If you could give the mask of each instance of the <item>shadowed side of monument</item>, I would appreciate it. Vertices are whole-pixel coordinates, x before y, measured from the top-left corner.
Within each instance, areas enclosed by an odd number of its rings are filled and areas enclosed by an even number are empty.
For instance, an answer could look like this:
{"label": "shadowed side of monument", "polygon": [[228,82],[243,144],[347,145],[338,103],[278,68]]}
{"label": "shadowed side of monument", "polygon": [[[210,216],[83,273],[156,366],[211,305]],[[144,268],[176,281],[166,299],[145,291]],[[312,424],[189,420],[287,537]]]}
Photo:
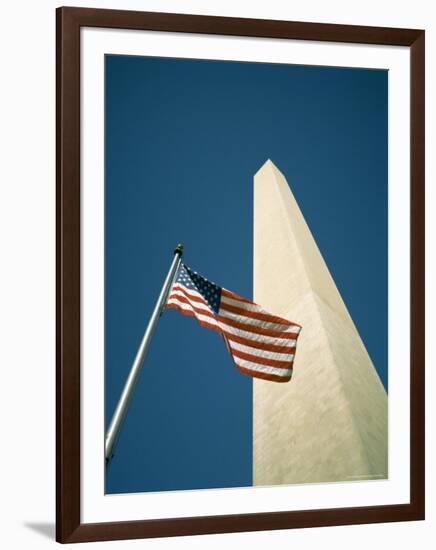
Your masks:
{"label": "shadowed side of monument", "polygon": [[303,325],[295,360],[293,380],[286,384],[273,384],[260,380],[253,381],[253,485],[268,485],[386,478],[388,473],[387,432],[387,395],[370,358],[283,174],[269,159],[254,176],[254,300],[273,313]]}

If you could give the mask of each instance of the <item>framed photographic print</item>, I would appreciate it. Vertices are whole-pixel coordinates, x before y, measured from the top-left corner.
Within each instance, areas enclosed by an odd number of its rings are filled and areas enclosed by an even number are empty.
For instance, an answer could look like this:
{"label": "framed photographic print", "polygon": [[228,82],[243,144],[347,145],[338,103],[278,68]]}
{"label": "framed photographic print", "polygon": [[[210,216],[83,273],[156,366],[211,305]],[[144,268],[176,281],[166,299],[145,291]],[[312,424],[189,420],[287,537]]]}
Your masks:
{"label": "framed photographic print", "polygon": [[75,8],[57,9],[57,540],[62,543],[424,519],[424,30],[415,30]]}

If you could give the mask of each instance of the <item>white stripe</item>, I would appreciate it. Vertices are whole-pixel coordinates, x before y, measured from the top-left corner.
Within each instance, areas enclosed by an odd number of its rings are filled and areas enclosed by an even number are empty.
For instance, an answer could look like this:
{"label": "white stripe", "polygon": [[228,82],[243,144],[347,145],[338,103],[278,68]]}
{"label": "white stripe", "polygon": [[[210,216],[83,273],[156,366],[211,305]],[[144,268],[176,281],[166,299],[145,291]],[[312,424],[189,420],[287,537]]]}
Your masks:
{"label": "white stripe", "polygon": [[296,346],[296,339],[286,339],[263,335],[243,330],[238,329],[225,324],[221,322],[218,322],[223,332],[236,335],[250,340],[258,342],[267,344],[271,344],[279,346]]}
{"label": "white stripe", "polygon": [[221,297],[221,301],[229,305],[250,311],[253,311],[258,312],[256,311],[267,313],[266,311],[263,311],[261,307],[256,304],[228,297],[222,294]]}
{"label": "white stripe", "polygon": [[270,330],[274,330],[282,332],[288,332],[295,333],[297,332],[294,327],[294,325],[286,324],[280,324],[263,320],[261,320],[245,316],[244,314],[239,314],[228,311],[220,307],[219,311],[219,315],[246,324]]}
{"label": "white stripe", "polygon": [[[180,297],[184,298],[189,301],[191,299],[184,294],[184,293],[176,289],[171,292],[171,293],[169,297],[169,300],[174,297]],[[192,305],[199,309],[210,312],[210,308],[204,303],[200,303],[192,301]]]}
{"label": "white stripe", "polygon": [[256,364],[249,361],[244,360],[237,357],[233,357],[236,364],[252,371],[279,376],[285,378],[289,377],[292,373],[292,368],[288,369],[280,369],[272,367],[261,365]]}
{"label": "white stripe", "polygon": [[[271,314],[256,304],[235,300],[222,295],[221,300],[222,302],[251,311],[262,313],[270,316]],[[211,311],[205,299],[200,293],[185,286],[179,283],[175,283],[172,288],[171,294],[179,289],[183,289],[188,295],[201,299],[209,311]],[[278,327],[285,327],[283,328],[275,329],[284,332],[291,332],[297,334],[301,331],[301,327],[297,325],[293,325],[291,321],[289,321],[290,325],[275,325]],[[219,314],[230,318],[234,317],[237,318],[237,315],[220,309]],[[263,326],[259,320],[253,319],[254,322],[245,322],[249,318],[244,317],[244,323],[259,326]],[[277,339],[276,337],[272,337],[269,341],[265,335],[265,343],[274,343]],[[274,324],[270,322],[271,330],[275,330],[272,328]],[[234,329],[229,331],[235,334]],[[270,328],[265,325],[264,328]]]}
{"label": "white stripe", "polygon": [[[282,339],[244,331],[228,326],[218,322],[213,318],[199,314],[190,305],[180,301],[173,294],[168,301],[168,304],[174,304],[185,310],[193,313],[200,319],[220,328],[225,332],[248,339],[255,342],[277,345],[278,346],[282,345],[291,347],[296,345],[296,340],[290,339]],[[268,352],[278,356],[286,356],[286,354],[281,354],[274,352]],[[249,348],[240,344],[239,345],[253,351],[249,353],[253,353],[255,348]],[[230,346],[236,343],[230,340],[229,341]],[[267,351],[258,350],[264,353]]]}
{"label": "white stripe", "polygon": [[[244,302],[245,301],[230,298],[223,295],[221,297],[221,302],[241,309],[245,309],[246,311],[250,311],[260,313],[277,317],[281,317],[271,313],[267,311],[257,304]],[[287,322],[293,326],[293,332],[298,334],[302,328],[298,325],[296,325],[291,321],[287,319],[284,319],[285,322]]]}
{"label": "white stripe", "polygon": [[215,319],[208,316],[207,316],[200,314],[194,310],[192,306],[183,302],[181,302],[175,298],[170,298],[172,299],[168,300],[167,305],[172,304],[176,305],[185,311],[193,312],[194,316],[200,320],[208,323],[218,327],[219,329],[219,325]]}
{"label": "white stripe", "polygon": [[206,302],[203,296],[198,292],[194,290],[190,289],[185,286],[178,283],[177,283],[173,285],[172,291],[174,291],[180,289],[182,289],[187,293],[192,296],[196,298],[200,298],[205,304]]}
{"label": "white stripe", "polygon": [[280,353],[263,350],[251,347],[229,340],[228,342],[231,348],[239,351],[267,359],[291,362],[294,358],[293,354]]}

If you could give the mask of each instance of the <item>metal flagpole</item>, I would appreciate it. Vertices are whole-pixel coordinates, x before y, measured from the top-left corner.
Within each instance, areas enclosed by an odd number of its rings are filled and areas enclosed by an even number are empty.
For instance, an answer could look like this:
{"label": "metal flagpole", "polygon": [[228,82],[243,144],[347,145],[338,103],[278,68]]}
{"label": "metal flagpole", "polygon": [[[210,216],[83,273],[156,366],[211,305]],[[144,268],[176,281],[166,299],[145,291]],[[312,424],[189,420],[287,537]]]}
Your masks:
{"label": "metal flagpole", "polygon": [[180,265],[183,252],[183,247],[180,243],[174,251],[174,258],[156,303],[130,371],[120,398],[114,413],[108,430],[105,439],[105,455],[106,463],[108,463],[114,454],[114,448],[117,442],[121,427],[134,391],[140,370],[148,350],[150,342],[166,301],[176,274]]}

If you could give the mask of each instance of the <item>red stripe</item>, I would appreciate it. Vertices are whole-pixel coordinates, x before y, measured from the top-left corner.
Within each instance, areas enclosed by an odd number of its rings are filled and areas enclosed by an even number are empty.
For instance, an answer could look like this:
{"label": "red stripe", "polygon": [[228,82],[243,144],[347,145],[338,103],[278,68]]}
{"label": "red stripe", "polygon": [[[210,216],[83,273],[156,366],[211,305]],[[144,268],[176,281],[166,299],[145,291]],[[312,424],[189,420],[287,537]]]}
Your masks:
{"label": "red stripe", "polygon": [[221,291],[221,293],[222,295],[227,297],[233,299],[246,303],[253,304],[251,301],[244,298],[227,290],[227,289],[222,288]]}
{"label": "red stripe", "polygon": [[288,332],[278,331],[267,329],[260,327],[252,325],[245,324],[223,316],[217,315],[217,319],[224,324],[231,326],[238,329],[254,333],[278,338],[289,339],[296,339],[297,334]]}
{"label": "red stripe", "polygon": [[204,304],[204,305],[208,306],[207,302],[201,297],[199,296],[195,296],[191,294],[183,287],[179,285],[177,287],[173,287],[173,288],[170,295],[170,298],[174,291],[175,292],[181,292],[191,300],[195,302]]}
{"label": "red stripe", "polygon": [[215,331],[219,333],[221,333],[221,329],[217,326],[202,320],[197,317],[194,312],[185,310],[176,304],[168,304],[167,303],[166,308],[172,308],[177,310],[181,313],[185,315],[193,316],[201,326]]}
{"label": "red stripe", "polygon": [[209,311],[207,311],[203,309],[195,307],[196,306],[191,303],[190,299],[182,296],[174,295],[173,297],[171,294],[168,300],[174,299],[187,304],[191,306],[197,313],[213,318],[215,318],[215,316]]}
{"label": "red stripe", "polygon": [[223,331],[225,334],[227,339],[247,346],[266,351],[270,351],[280,353],[295,353],[297,347],[293,346],[283,346],[271,344],[268,344],[254,340],[249,339],[234,335],[231,333],[224,330]]}
{"label": "red stripe", "polygon": [[293,361],[280,361],[261,357],[236,350],[232,348],[231,353],[235,356],[245,360],[265,366],[269,366],[280,369],[287,369],[292,368]]}
{"label": "red stripe", "polygon": [[[264,343],[234,335],[224,329],[222,329],[228,339],[260,350],[271,351],[279,353],[294,353],[296,348],[295,346],[282,346]],[[190,299],[183,296],[175,295],[171,294],[168,301],[173,298],[192,307],[196,313],[212,318],[216,318],[213,314],[205,310],[195,307],[195,305],[190,302]],[[175,306],[172,304],[167,304],[166,307]],[[299,334],[295,334],[295,338],[297,338]],[[250,327],[253,325],[247,325]],[[215,330],[219,330],[216,327]],[[241,324],[241,326],[246,326]]]}
{"label": "red stripe", "polygon": [[292,375],[288,377],[283,377],[272,374],[264,373],[256,371],[251,370],[240,366],[235,363],[235,366],[244,374],[253,377],[271,381],[280,382],[287,382],[291,379]]}
{"label": "red stripe", "polygon": [[233,306],[224,302],[220,302],[220,309],[234,313],[246,317],[278,324],[282,324],[288,326],[294,326],[297,328],[298,326],[291,322],[280,317],[271,315],[267,313],[256,312],[247,310]]}

